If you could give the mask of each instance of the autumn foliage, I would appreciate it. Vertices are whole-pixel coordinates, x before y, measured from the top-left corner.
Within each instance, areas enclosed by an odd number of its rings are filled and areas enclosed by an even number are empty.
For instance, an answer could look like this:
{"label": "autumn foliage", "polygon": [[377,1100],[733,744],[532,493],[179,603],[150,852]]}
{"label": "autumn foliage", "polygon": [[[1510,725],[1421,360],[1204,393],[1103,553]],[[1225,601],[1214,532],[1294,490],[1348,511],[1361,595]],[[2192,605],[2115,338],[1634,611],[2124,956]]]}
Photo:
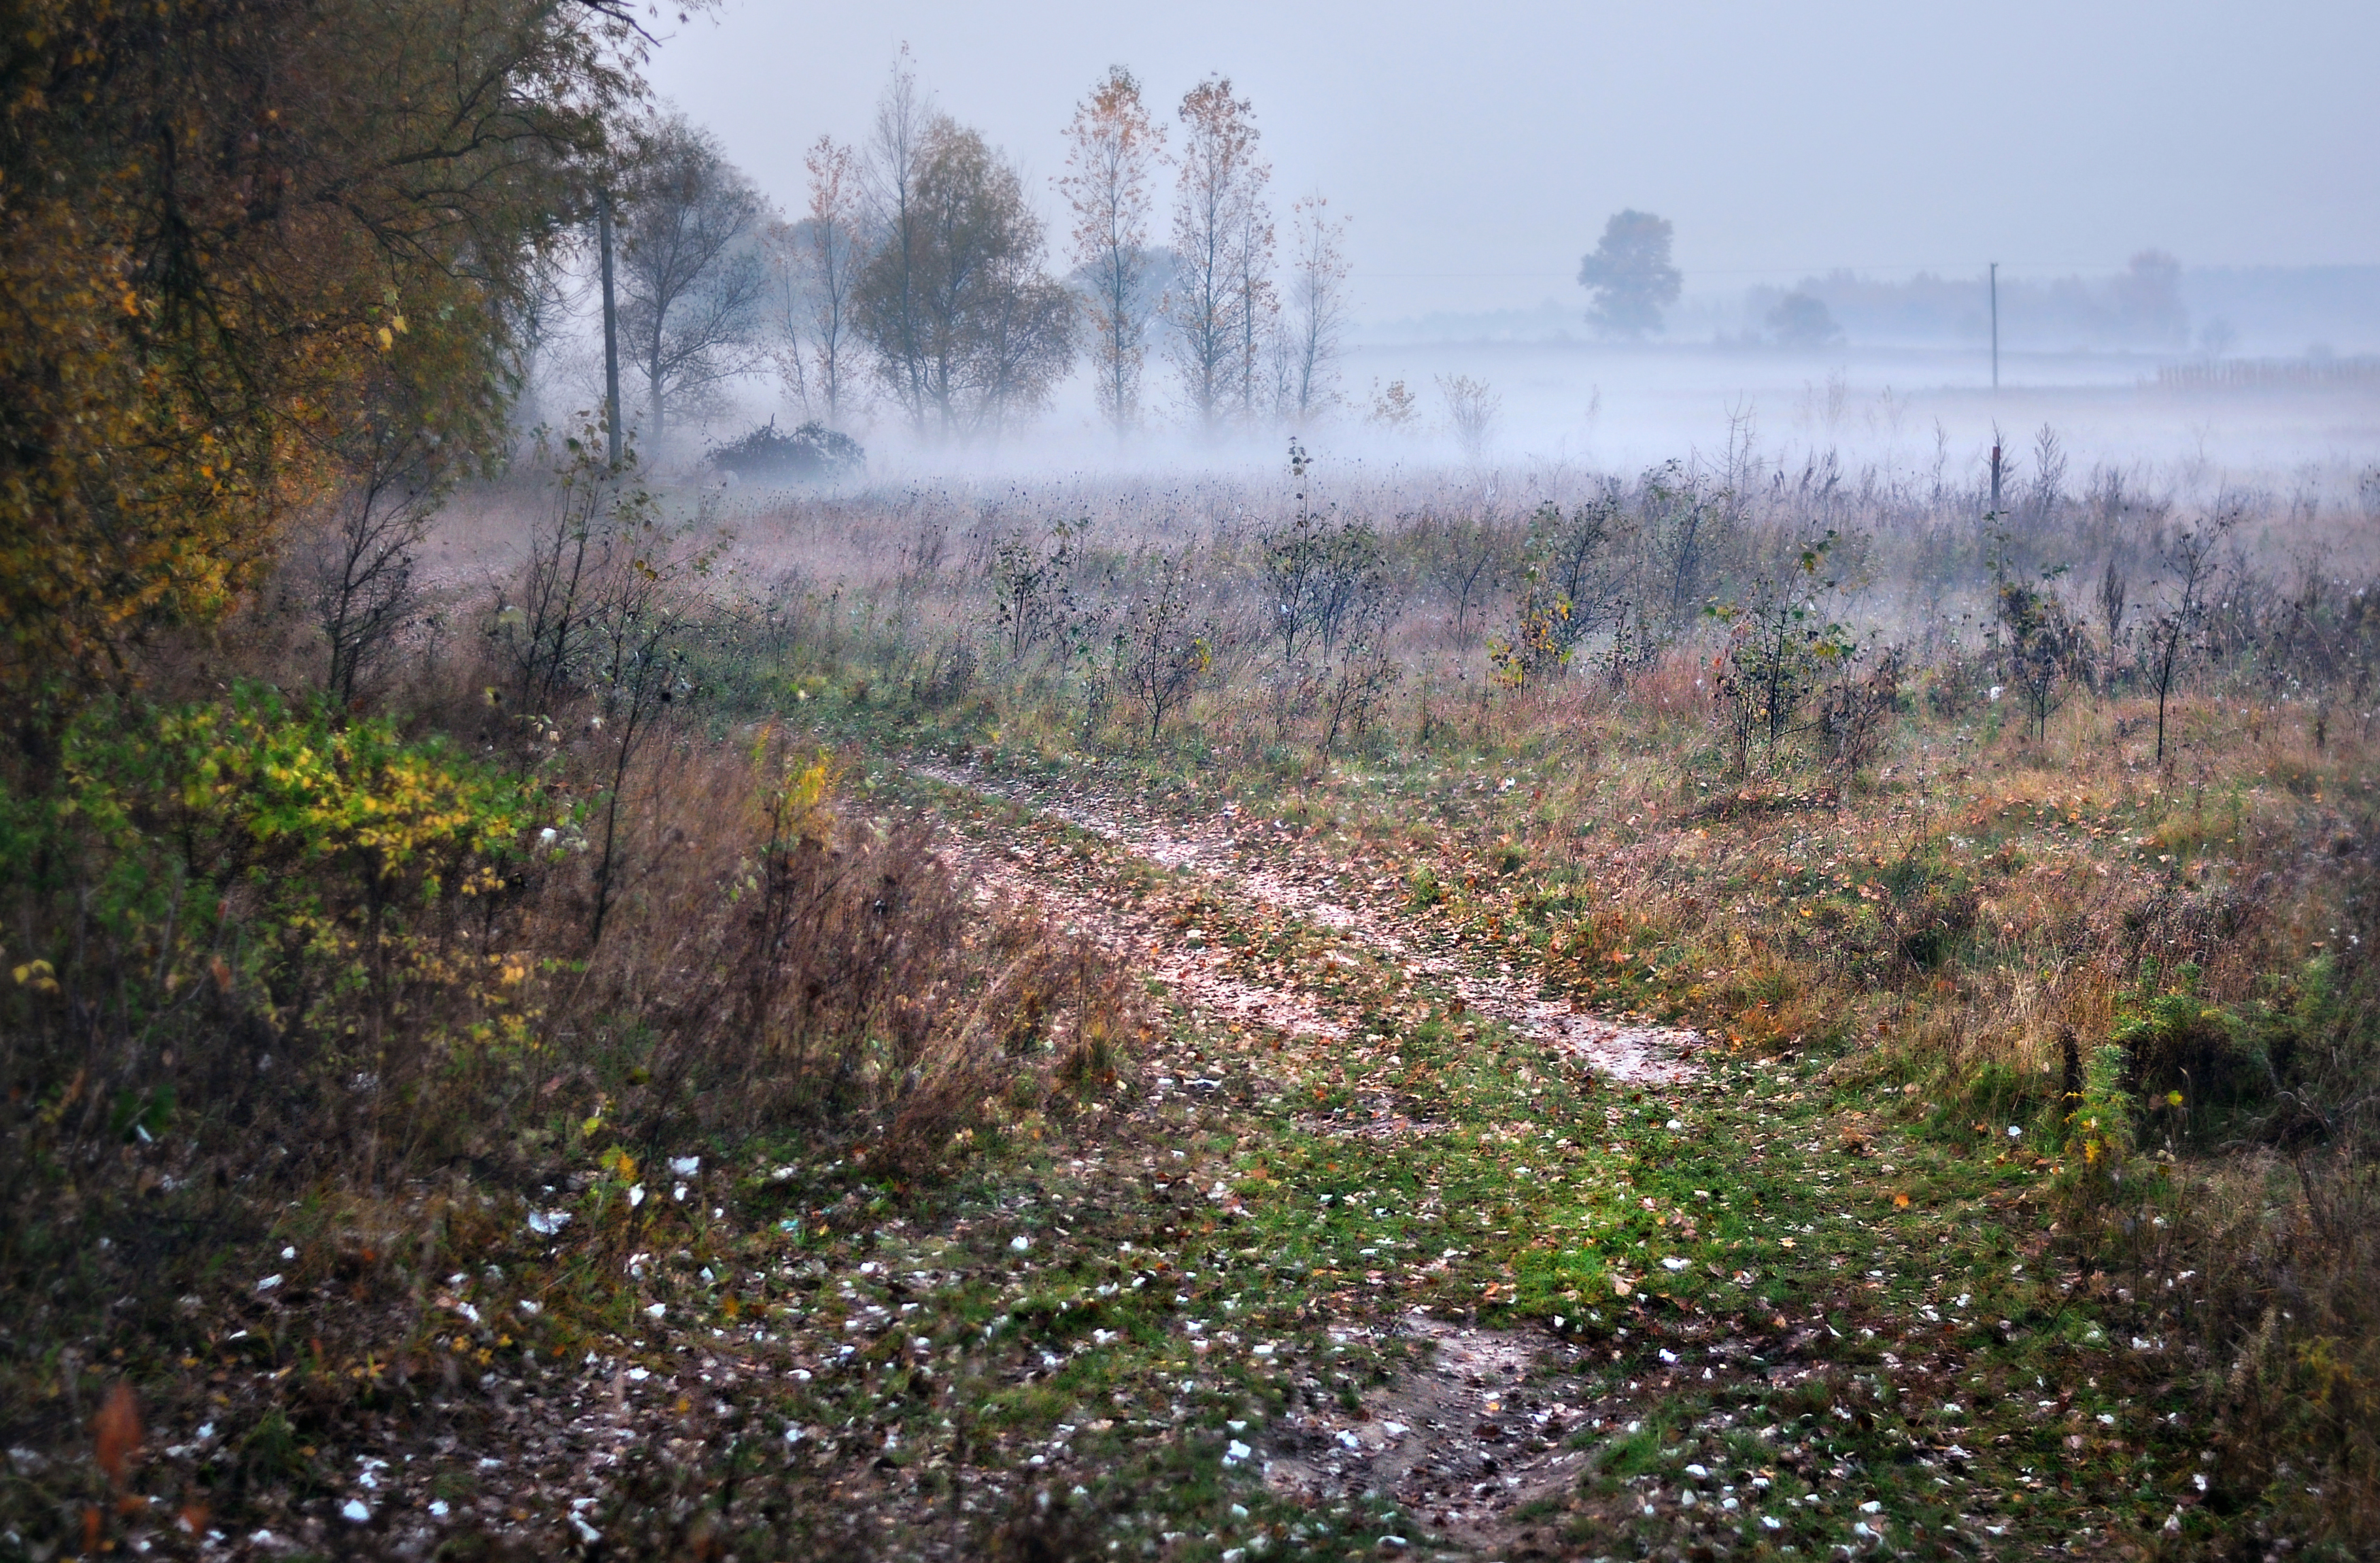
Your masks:
{"label": "autumn foliage", "polygon": [[372,407],[398,393],[456,458],[484,452],[499,426],[510,379],[504,323],[530,262],[578,206],[580,188],[604,153],[603,113],[631,92],[636,33],[623,7],[524,0],[470,7],[437,0],[40,0],[10,7],[0,38],[0,668],[17,690],[120,666],[145,630],[219,616],[265,557],[283,519],[337,473],[345,433]]}

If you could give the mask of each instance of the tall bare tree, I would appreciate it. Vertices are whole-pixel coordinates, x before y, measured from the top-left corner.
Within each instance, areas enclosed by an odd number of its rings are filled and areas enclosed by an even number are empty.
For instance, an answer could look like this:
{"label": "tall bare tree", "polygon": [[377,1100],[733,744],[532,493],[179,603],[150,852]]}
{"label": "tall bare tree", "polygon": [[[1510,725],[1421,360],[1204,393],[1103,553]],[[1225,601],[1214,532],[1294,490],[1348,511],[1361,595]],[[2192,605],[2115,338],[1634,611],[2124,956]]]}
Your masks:
{"label": "tall bare tree", "polygon": [[[1259,403],[1260,362],[1263,348],[1278,327],[1278,296],[1271,278],[1275,238],[1271,212],[1263,192],[1269,179],[1269,165],[1259,161],[1252,164],[1238,206],[1239,237],[1235,249],[1236,311],[1241,336],[1239,358],[1239,412],[1244,422],[1254,421]],[[1250,122],[1251,140],[1256,134]]]}
{"label": "tall bare tree", "polygon": [[1328,199],[1316,192],[1299,200],[1293,207],[1288,313],[1280,335],[1283,370],[1281,378],[1281,411],[1301,419],[1312,418],[1337,400],[1337,370],[1347,317],[1349,268],[1341,241],[1348,218],[1330,214]]}
{"label": "tall bare tree", "polygon": [[625,296],[620,311],[624,346],[648,383],[649,437],[658,445],[666,431],[666,409],[671,399],[698,397],[760,363],[771,274],[760,244],[769,220],[766,203],[748,179],[726,160],[715,138],[675,114],[657,118],[639,139],[625,213],[619,264]]}
{"label": "tall bare tree", "polygon": [[776,225],[770,238],[779,275],[777,354],[781,377],[804,410],[831,428],[840,427],[850,393],[855,345],[854,298],[864,254],[859,229],[859,161],[856,150],[822,136],[805,154],[810,194],[803,217],[792,225]]}
{"label": "tall bare tree", "polygon": [[927,240],[917,190],[927,139],[938,116],[917,85],[905,45],[879,102],[863,156],[862,189],[868,220],[864,334],[869,341],[883,385],[916,431],[925,431],[932,401],[929,385],[922,268]]}
{"label": "tall bare tree", "polygon": [[1073,360],[1074,299],[1063,285],[1046,272],[1043,230],[1025,198],[1021,177],[976,131],[937,116],[917,144],[909,203],[910,234],[903,247],[880,246],[861,274],[856,296],[857,327],[877,351],[887,383],[916,397],[917,428],[949,439],[997,435],[1012,418],[1038,409]]}
{"label": "tall bare tree", "polygon": [[1203,424],[1212,431],[1235,403],[1243,412],[1253,410],[1258,376],[1258,343],[1274,307],[1269,277],[1273,232],[1264,193],[1271,172],[1259,154],[1251,103],[1233,98],[1228,78],[1211,78],[1186,92],[1178,110],[1185,132],[1176,184],[1174,230],[1176,281],[1166,315],[1175,329],[1177,359],[1188,400]]}
{"label": "tall bare tree", "polygon": [[1067,130],[1069,172],[1054,181],[1073,210],[1073,257],[1087,287],[1099,408],[1121,437],[1137,422],[1148,327],[1159,303],[1148,236],[1154,167],[1164,159],[1163,130],[1146,111],[1138,82],[1124,67],[1115,65],[1080,104]]}

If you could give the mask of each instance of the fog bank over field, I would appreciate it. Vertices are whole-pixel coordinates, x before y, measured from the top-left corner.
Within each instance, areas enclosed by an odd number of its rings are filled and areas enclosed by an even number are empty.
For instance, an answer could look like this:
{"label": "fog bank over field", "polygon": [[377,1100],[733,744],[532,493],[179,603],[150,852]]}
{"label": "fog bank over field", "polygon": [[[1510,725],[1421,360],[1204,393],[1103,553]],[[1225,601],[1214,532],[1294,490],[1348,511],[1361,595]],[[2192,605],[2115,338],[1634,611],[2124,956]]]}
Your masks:
{"label": "fog bank over field", "polygon": [[[2183,493],[2241,484],[2353,489],[2380,455],[2380,209],[2342,193],[2380,187],[2380,126],[2356,69],[2380,44],[2370,8],[2322,4],[2256,18],[2217,6],[2024,6],[1973,18],[1847,6],[1786,19],[1748,12],[1555,15],[1526,7],[1136,14],[1051,4],[998,17],[933,0],[804,18],[742,2],[681,20],[655,43],[651,77],[675,128],[635,154],[694,171],[714,257],[658,299],[643,282],[658,235],[676,232],[651,187],[620,191],[629,316],[622,415],[650,463],[674,479],[721,478],[707,455],[772,423],[764,442],[809,423],[865,446],[868,480],[1272,470],[1295,435],[1319,458],[1377,470],[1635,470],[1749,446],[1769,469],[1813,463],[1937,482],[2050,426],[2072,456]],[[591,237],[566,263],[533,347],[528,427],[595,406],[602,385]]]}
{"label": "fog bank over field", "polygon": [[[1881,478],[1971,484],[1985,469],[1996,433],[2015,465],[2045,425],[2054,430],[2079,472],[2105,464],[2150,487],[2204,500],[2227,488],[2313,488],[2349,504],[2380,457],[2380,369],[2356,364],[2277,363],[2272,385],[2202,385],[2209,366],[2127,354],[2003,354],[2003,388],[1990,390],[1988,357],[1948,349],[1851,349],[1827,357],[1719,348],[1513,341],[1409,341],[1356,344],[1346,352],[1347,402],[1306,421],[1210,436],[1190,428],[1153,429],[1122,443],[1101,424],[1081,377],[1062,388],[1049,413],[1029,431],[965,447],[913,440],[891,420],[862,426],[868,485],[1084,475],[1280,474],[1292,435],[1324,464],[1325,478],[1451,471],[1535,502],[1535,486],[1636,471],[1672,459],[1718,465],[1733,444],[1771,471],[1831,460],[1851,482],[1870,468]],[[797,416],[756,380],[736,405],[713,414],[698,437],[720,442],[769,417],[789,429]],[[1486,389],[1489,417],[1475,445],[1455,424],[1442,386],[1463,379]],[[1381,395],[1400,382],[1415,400],[1411,421],[1394,426],[1375,414]],[[662,467],[687,478],[717,479],[683,445]],[[2215,372],[2252,379],[2254,366],[2233,361]]]}

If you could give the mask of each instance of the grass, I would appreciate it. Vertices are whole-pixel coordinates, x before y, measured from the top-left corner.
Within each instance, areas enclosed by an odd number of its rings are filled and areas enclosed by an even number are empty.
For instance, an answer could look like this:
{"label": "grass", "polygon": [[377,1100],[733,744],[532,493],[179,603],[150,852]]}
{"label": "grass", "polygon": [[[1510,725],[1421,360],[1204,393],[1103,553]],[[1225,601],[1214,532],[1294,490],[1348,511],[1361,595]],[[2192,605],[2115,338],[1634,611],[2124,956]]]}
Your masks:
{"label": "grass", "polygon": [[[159,998],[174,1047],[93,1086],[42,983],[91,985],[99,966],[12,950],[13,1002],[52,1031],[11,1044],[14,1203],[0,1524],[29,1557],[124,1545],[354,1553],[1256,1557],[1378,1556],[1388,1535],[1420,1552],[1558,1556],[2219,1555],[2252,1543],[2348,1557],[2371,1532],[2367,1201],[2369,748],[2206,664],[2171,715],[2180,757],[2159,766],[2139,690],[2075,691],[2034,737],[1982,692],[1989,666],[1957,653],[1918,667],[1864,763],[1790,745],[1737,768],[1688,640],[1620,675],[1467,682],[1407,624],[1415,670],[1361,734],[1324,746],[1248,649],[1219,641],[1212,676],[1151,742],[1051,646],[1009,667],[969,641],[970,577],[954,573],[724,619],[685,653],[707,697],[669,714],[666,741],[612,772],[600,729],[547,722],[512,793],[566,824],[592,817],[600,774],[632,776],[616,910],[596,950],[570,946],[586,886],[567,848],[508,895],[479,1009],[339,1008],[370,982],[322,988],[313,1002],[380,1025],[517,1015],[520,1049],[408,1054],[407,1151],[358,1159],[393,1120],[351,1112],[347,1052],[272,1105],[292,1158],[242,1130],[211,1069],[264,1035]],[[1611,1080],[1479,999],[1482,989],[1700,1032],[1693,1080]],[[298,963],[256,941],[217,978],[198,950],[160,994],[262,992]],[[1451,1380],[1428,1346],[1434,1328],[1482,1332],[1524,1364],[1509,1384]],[[1429,1460],[1389,1481],[1353,1447],[1395,1421]],[[137,1455],[93,1436],[117,1385],[138,1392]],[[419,973],[459,936],[424,911],[403,926]],[[421,707],[483,749],[469,702],[432,688]],[[988,918],[967,892],[985,884],[1042,898]],[[271,932],[226,897],[209,927]]]}

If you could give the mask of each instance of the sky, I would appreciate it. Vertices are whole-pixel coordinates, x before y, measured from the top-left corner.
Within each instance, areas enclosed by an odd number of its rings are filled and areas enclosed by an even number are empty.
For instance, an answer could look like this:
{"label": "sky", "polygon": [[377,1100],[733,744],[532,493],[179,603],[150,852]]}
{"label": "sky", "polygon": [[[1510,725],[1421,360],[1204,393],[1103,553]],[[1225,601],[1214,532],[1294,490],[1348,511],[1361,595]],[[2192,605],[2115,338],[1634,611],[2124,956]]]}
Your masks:
{"label": "sky", "polygon": [[2013,0],[1996,6],[1678,0],[1660,5],[1366,4],[1146,6],[889,0],[837,6],[726,0],[711,12],[668,23],[648,70],[656,91],[722,137],[730,156],[786,208],[804,198],[801,151],[821,133],[858,140],[900,46],[908,44],[921,87],[1015,159],[1052,220],[1072,108],[1112,62],[1129,66],[1163,116],[1204,75],[1224,73],[1253,104],[1274,169],[1275,207],[1315,190],[1349,215],[1357,314],[1366,320],[1585,301],[1574,274],[1611,213],[1632,205],[1670,218],[1690,295],[1848,267],[1881,275],[1974,273],[1994,259],[2014,275],[2112,272],[2141,248],[2165,248],[2192,266],[2380,263],[2379,5],[2356,2]]}

